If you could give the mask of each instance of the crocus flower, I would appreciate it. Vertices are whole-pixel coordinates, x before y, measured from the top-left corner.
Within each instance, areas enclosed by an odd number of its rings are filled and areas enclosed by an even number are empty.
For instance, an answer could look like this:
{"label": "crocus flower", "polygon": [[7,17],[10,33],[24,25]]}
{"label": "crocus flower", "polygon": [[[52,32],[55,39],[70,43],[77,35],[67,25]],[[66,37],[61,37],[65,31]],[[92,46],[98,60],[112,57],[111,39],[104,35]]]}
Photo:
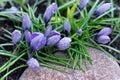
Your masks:
{"label": "crocus flower", "polygon": [[34,58],[29,58],[27,62],[27,65],[31,68],[35,70],[39,69],[40,67],[39,62]]}
{"label": "crocus flower", "polygon": [[17,8],[13,6],[12,7],[8,9],[11,11],[19,11],[18,8]]}
{"label": "crocus flower", "polygon": [[69,34],[71,30],[71,26],[69,21],[67,19],[64,24],[64,30],[68,32]]}
{"label": "crocus flower", "polygon": [[81,35],[82,33],[82,29],[78,29],[77,32],[78,35]]}
{"label": "crocus flower", "polygon": [[105,35],[101,35],[103,36],[99,36],[97,40],[98,43],[107,44],[109,41],[110,43],[110,37]]}
{"label": "crocus flower", "polygon": [[51,31],[50,36],[57,35],[61,35],[60,32],[56,31]]}
{"label": "crocus flower", "polygon": [[31,34],[29,30],[26,30],[25,33],[24,32],[26,42],[29,44],[31,40]]}
{"label": "crocus flower", "polygon": [[[12,6],[12,7],[4,10],[3,12],[9,11],[14,12],[16,12],[20,10],[14,6]],[[10,16],[20,16],[16,13],[12,13],[10,14],[8,15]]]}
{"label": "crocus flower", "polygon": [[56,12],[57,10],[57,6],[58,7],[56,3],[53,3],[49,6],[48,6],[44,14],[44,19],[46,26],[47,24],[51,19],[52,17]]}
{"label": "crocus flower", "polygon": [[59,50],[65,50],[69,48],[70,46],[70,42],[72,41],[71,38],[67,37],[65,37],[61,39],[57,44],[58,51]]}
{"label": "crocus flower", "polygon": [[12,33],[12,41],[15,46],[20,40],[22,36],[22,33],[18,30],[14,30]]}
{"label": "crocus flower", "polygon": [[47,45],[54,45],[60,40],[61,36],[59,35],[56,35],[49,37],[47,41]]}
{"label": "crocus flower", "polygon": [[52,26],[50,25],[48,26],[47,27],[45,33],[46,38],[48,36],[49,36],[52,30]]}
{"label": "crocus flower", "polygon": [[80,10],[83,10],[85,6],[86,6],[89,1],[90,0],[80,0],[79,7]]}
{"label": "crocus flower", "polygon": [[94,15],[95,14],[97,16],[98,16],[110,9],[111,5],[111,3],[106,3],[102,5],[95,11]]}
{"label": "crocus flower", "polygon": [[23,25],[24,30],[30,30],[30,28],[32,23],[28,14],[27,14],[23,15],[22,19],[23,17],[22,23],[22,27]]}
{"label": "crocus flower", "polygon": [[31,36],[31,40],[30,45],[32,53],[34,51],[36,51],[44,47],[46,43],[46,37],[44,36],[45,35],[39,32],[34,32]]}
{"label": "crocus flower", "polygon": [[112,31],[112,29],[108,27],[104,28],[96,35],[109,35]]}
{"label": "crocus flower", "polygon": [[20,11],[14,6],[10,7],[12,8],[5,9],[5,11]]}
{"label": "crocus flower", "polygon": [[95,37],[95,39],[98,43],[107,44],[109,41],[110,43],[110,37],[108,36],[112,31],[112,29],[108,27],[105,27],[107,28],[103,28]]}
{"label": "crocus flower", "polygon": [[12,7],[5,10],[6,11],[20,11],[14,6],[12,6]]}

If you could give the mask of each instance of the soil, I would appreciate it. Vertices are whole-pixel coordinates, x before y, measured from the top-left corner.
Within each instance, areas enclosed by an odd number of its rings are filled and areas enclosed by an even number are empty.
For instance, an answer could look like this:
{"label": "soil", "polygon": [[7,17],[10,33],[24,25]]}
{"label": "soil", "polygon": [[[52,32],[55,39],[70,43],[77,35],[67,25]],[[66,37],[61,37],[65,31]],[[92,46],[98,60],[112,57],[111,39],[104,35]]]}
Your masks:
{"label": "soil", "polygon": [[[11,73],[7,78],[7,80],[18,80],[21,75],[26,68],[23,68],[19,69]],[[9,61],[9,58],[4,56],[0,56],[0,63],[1,61],[0,66],[2,66],[8,59]],[[16,67],[24,63],[21,62],[19,61],[15,63],[13,67],[12,65],[9,70],[11,70]],[[0,77],[1,77],[7,73],[7,71],[6,71],[2,73],[1,72]]]}
{"label": "soil", "polygon": [[[113,47],[117,49],[118,50],[120,50],[120,38],[119,38],[116,40],[117,41],[110,45]],[[119,61],[120,59],[120,54],[115,52],[112,52],[110,51],[114,57],[115,56]],[[119,65],[120,65],[120,64],[119,63]]]}

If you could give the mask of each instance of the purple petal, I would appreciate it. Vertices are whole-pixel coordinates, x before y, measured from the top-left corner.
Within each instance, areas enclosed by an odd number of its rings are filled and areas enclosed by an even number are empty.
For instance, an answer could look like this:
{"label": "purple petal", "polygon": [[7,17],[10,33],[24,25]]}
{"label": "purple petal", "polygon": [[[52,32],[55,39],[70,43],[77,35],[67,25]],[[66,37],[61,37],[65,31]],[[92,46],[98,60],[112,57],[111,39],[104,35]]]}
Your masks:
{"label": "purple petal", "polygon": [[42,40],[40,46],[39,44],[39,48],[43,48],[46,44],[47,40],[46,42],[46,36],[44,36]]}
{"label": "purple petal", "polygon": [[56,31],[51,31],[50,36],[59,35],[61,35],[60,32]]}
{"label": "purple petal", "polygon": [[47,26],[45,34],[46,37],[49,36],[52,30],[52,26],[50,25],[48,26]]}
{"label": "purple petal", "polygon": [[22,27],[23,25],[24,30],[30,30],[30,28],[32,23],[28,14],[27,14],[23,15],[22,19],[23,17],[22,23]]}
{"label": "purple petal", "polygon": [[28,58],[27,64],[29,67],[35,70],[39,69],[40,67],[39,62],[34,58],[30,58],[29,60]]}
{"label": "purple petal", "polygon": [[20,11],[14,6],[13,6],[10,8],[5,10],[10,11]]}
{"label": "purple petal", "polygon": [[86,6],[89,1],[90,0],[80,0],[79,9],[82,10],[83,10],[85,6]]}
{"label": "purple petal", "polygon": [[64,30],[68,32],[69,34],[71,30],[71,26],[69,21],[67,19],[64,24]]}
{"label": "purple petal", "polygon": [[81,35],[82,33],[82,29],[78,29],[77,32],[78,35]]}
{"label": "purple petal", "polygon": [[72,41],[71,38],[67,37],[65,37],[61,39],[57,44],[58,51],[59,50],[65,50],[69,48],[70,46],[70,42]]}
{"label": "purple petal", "polygon": [[44,47],[46,43],[46,38],[42,33],[36,36],[35,34],[34,38],[31,38],[31,43],[30,44],[32,51],[36,51]]}
{"label": "purple petal", "polygon": [[5,11],[20,11],[14,6],[10,7],[12,8],[5,9]]}
{"label": "purple petal", "polygon": [[59,35],[55,35],[49,38],[48,37],[47,44],[48,45],[54,45],[60,40],[61,36]]}
{"label": "purple petal", "polygon": [[98,36],[103,35],[109,35],[112,31],[112,29],[108,27],[107,27],[105,28],[104,28],[97,34]]}
{"label": "purple petal", "polygon": [[53,3],[49,6],[48,6],[44,14],[44,20],[46,24],[50,21],[52,17],[56,12],[58,7],[56,3]]}
{"label": "purple petal", "polygon": [[18,30],[14,30],[12,33],[12,41],[15,46],[21,39],[22,35],[22,33]]}
{"label": "purple petal", "polygon": [[102,5],[95,11],[94,15],[95,14],[97,16],[98,16],[110,9],[111,5],[111,3],[106,3]]}
{"label": "purple petal", "polygon": [[26,30],[25,33],[25,39],[28,44],[30,43],[31,39],[31,35],[30,31]]}
{"label": "purple petal", "polygon": [[99,43],[106,44],[109,42],[110,42],[110,37],[105,35],[102,35],[101,37],[100,35],[96,41]]}
{"label": "purple petal", "polygon": [[34,32],[33,34],[32,32],[31,39],[35,38],[35,37],[40,35],[43,36],[44,36],[44,34],[39,32]]}
{"label": "purple petal", "polygon": [[[12,12],[16,12],[20,10],[14,6],[12,6],[12,7],[4,10],[3,12],[9,11]],[[20,17],[19,14],[15,13],[10,13],[9,16],[10,16],[17,17],[15,16]]]}

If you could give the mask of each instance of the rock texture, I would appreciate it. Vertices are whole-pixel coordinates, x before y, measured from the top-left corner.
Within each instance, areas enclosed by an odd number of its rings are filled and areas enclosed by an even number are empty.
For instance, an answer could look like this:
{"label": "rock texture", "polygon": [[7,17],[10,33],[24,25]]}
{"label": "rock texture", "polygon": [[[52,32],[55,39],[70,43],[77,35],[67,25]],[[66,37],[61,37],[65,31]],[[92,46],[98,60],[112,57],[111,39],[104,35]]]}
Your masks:
{"label": "rock texture", "polygon": [[55,70],[44,67],[41,67],[41,69],[37,71],[35,71],[29,68],[26,69],[22,75],[19,80],[120,80],[120,68],[118,64],[110,58],[107,56],[102,52],[96,49],[92,48],[88,48],[89,53],[93,60],[93,64],[91,65],[90,65],[89,69],[86,69],[84,74],[83,72],[82,72],[78,70],[74,70],[60,66],[55,65],[58,67],[66,70],[67,72],[68,73],[63,73]]}

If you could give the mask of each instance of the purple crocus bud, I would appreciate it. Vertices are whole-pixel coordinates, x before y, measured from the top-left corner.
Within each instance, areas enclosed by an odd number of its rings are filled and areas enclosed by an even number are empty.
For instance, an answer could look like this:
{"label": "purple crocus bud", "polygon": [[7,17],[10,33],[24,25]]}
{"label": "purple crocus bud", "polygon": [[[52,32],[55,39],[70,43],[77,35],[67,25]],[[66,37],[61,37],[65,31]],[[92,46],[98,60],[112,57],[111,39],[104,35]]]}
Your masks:
{"label": "purple crocus bud", "polygon": [[44,19],[46,26],[47,24],[51,19],[52,17],[56,12],[58,7],[56,3],[53,3],[49,6],[48,6],[44,14]]}
{"label": "purple crocus bud", "polygon": [[31,40],[31,34],[29,30],[26,30],[25,33],[24,32],[26,42],[29,44]]}
{"label": "purple crocus bud", "polygon": [[34,51],[36,51],[44,47],[46,43],[46,37],[44,36],[45,35],[39,32],[36,32],[32,34],[31,37],[31,41],[30,44],[32,53]]}
{"label": "purple crocus bud", "polygon": [[31,68],[35,70],[39,69],[40,67],[39,62],[34,58],[29,58],[27,62],[27,65]]}
{"label": "purple crocus bud", "polygon": [[54,45],[60,40],[61,36],[59,35],[55,35],[53,36],[49,38],[48,38],[47,42],[47,46],[52,45]]}
{"label": "purple crocus bud", "polygon": [[98,16],[110,9],[111,5],[111,3],[106,3],[102,5],[95,11],[94,15],[95,14],[97,16]]}
{"label": "purple crocus bud", "polygon": [[64,24],[64,30],[68,32],[69,34],[71,30],[71,26],[69,21],[67,19]]}
{"label": "purple crocus bud", "polygon": [[22,35],[22,33],[18,30],[14,30],[12,33],[12,41],[15,46],[21,39]]}
{"label": "purple crocus bud", "polygon": [[14,6],[10,7],[12,8],[5,9],[5,11],[20,11]]}
{"label": "purple crocus bud", "polygon": [[22,27],[23,25],[24,30],[30,30],[30,28],[32,23],[28,14],[27,14],[23,15],[22,19],[23,17],[22,23]]}
{"label": "purple crocus bud", "polygon": [[40,35],[44,36],[43,35],[43,33],[37,32],[33,32],[31,36],[31,40],[32,39]]}
{"label": "purple crocus bud", "polygon": [[65,37],[61,39],[57,44],[58,51],[59,50],[65,50],[70,47],[70,42],[72,41],[71,38],[67,37]]}
{"label": "purple crocus bud", "polygon": [[12,7],[7,10],[11,11],[19,11],[16,7],[12,6]]}
{"label": "purple crocus bud", "polygon": [[97,34],[98,36],[103,35],[109,35],[112,31],[112,29],[108,27],[107,27],[105,28],[104,28]]}
{"label": "purple crocus bud", "polygon": [[110,42],[110,37],[105,35],[102,35],[101,37],[100,35],[96,41],[99,43],[106,44],[109,42]]}
{"label": "purple crocus bud", "polygon": [[82,10],[83,10],[85,6],[86,6],[89,1],[90,0],[80,0],[79,9]]}
{"label": "purple crocus bud", "polygon": [[[19,11],[18,8],[17,8],[14,6],[12,6],[12,7],[4,10],[3,12],[10,11],[11,12],[15,12]],[[9,16],[14,16],[12,17],[18,16],[20,16],[16,13],[13,13],[9,14]]]}
{"label": "purple crocus bud", "polygon": [[77,32],[78,35],[81,35],[82,33],[82,29],[78,29]]}
{"label": "purple crocus bud", "polygon": [[52,26],[50,25],[48,26],[47,27],[45,33],[46,38],[48,36],[49,36],[52,30]]}
{"label": "purple crocus bud", "polygon": [[50,36],[57,35],[61,35],[60,32],[56,31],[51,31]]}

